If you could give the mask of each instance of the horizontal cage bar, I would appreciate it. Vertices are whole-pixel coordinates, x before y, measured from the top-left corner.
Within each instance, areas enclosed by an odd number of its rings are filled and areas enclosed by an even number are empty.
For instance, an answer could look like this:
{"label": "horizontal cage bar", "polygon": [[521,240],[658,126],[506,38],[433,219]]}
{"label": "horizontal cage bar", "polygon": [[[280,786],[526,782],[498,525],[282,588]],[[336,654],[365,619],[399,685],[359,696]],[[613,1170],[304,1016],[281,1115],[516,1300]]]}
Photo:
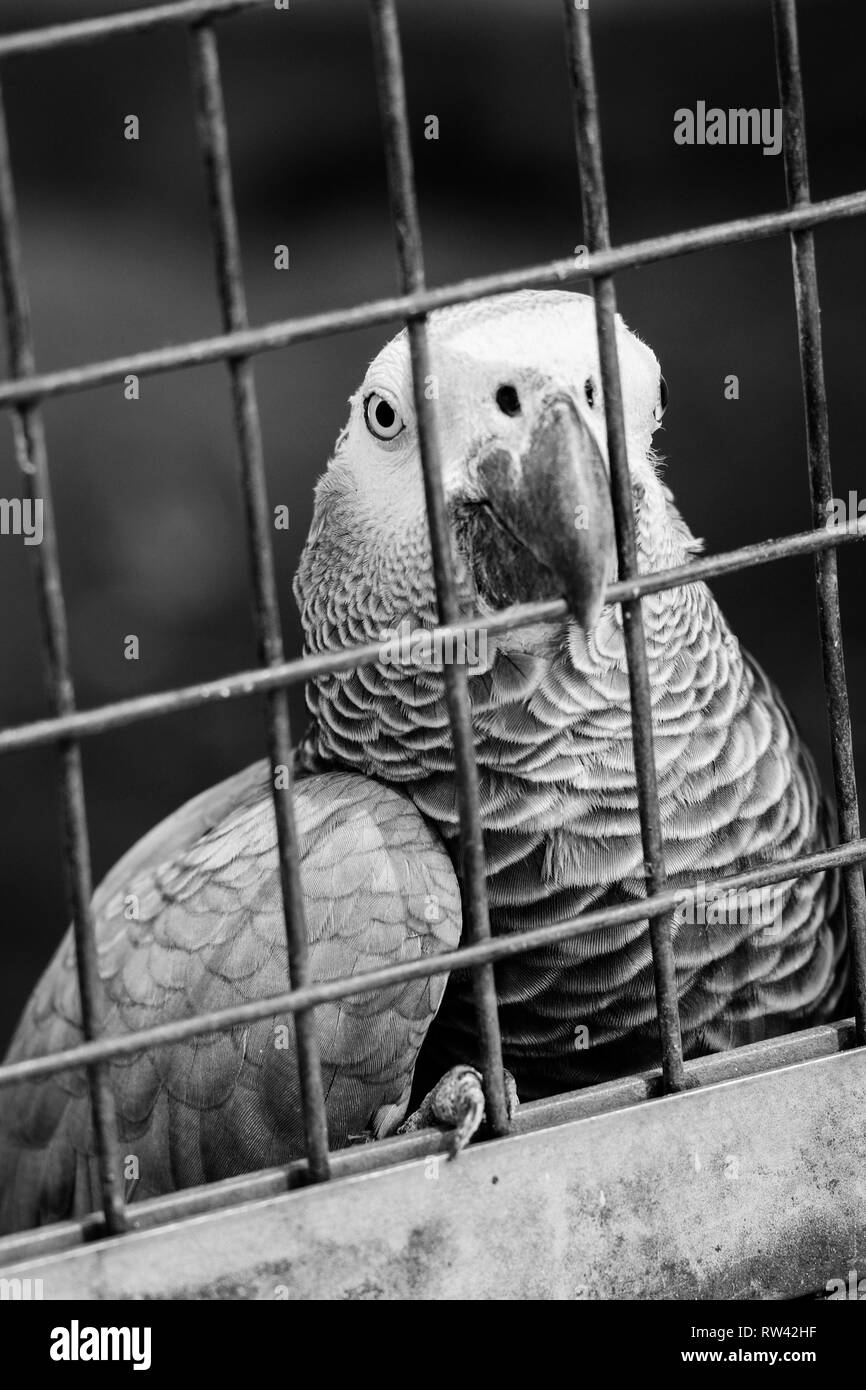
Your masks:
{"label": "horizontal cage bar", "polygon": [[368,304],[270,323],[253,329],[219,335],[72,368],[36,374],[0,383],[0,409],[120,382],[126,374],[151,375],[284,348],[292,344],[425,314],[439,308],[520,289],[585,281],[615,271],[629,269],[699,251],[761,239],[866,213],[866,190],[792,209],[713,225],[636,242],[578,258],[561,259],[513,271],[469,279],[450,285],[373,301]]}
{"label": "horizontal cage bar", "polygon": [[866,838],[788,860],[769,863],[718,878],[667,888],[663,892],[627,905],[595,910],[572,920],[502,936],[416,961],[325,981],[279,995],[156,1026],[118,1038],[102,1040],[38,1058],[28,1059],[0,1067],[0,1087],[76,1068],[88,1062],[133,1054],[147,1047],[164,1045],[197,1035],[254,1021],[272,1014],[295,1012],[321,1003],[360,994],[416,979],[504,959],[556,944],[588,932],[629,923],[676,908],[684,900],[693,902],[701,886],[706,895],[758,888],[834,868],[866,862]]}
{"label": "horizontal cage bar", "polygon": [[[179,713],[214,703],[261,694],[277,686],[303,682],[318,675],[345,671],[379,658],[383,643],[375,642],[345,648],[339,651],[293,659],[268,669],[254,668],[216,679],[151,695],[139,696],[57,718],[48,718],[0,731],[0,755],[46,745],[63,738],[93,736],[146,719]],[[792,557],[804,555],[866,537],[866,516],[845,524],[761,542],[697,560],[677,568],[645,574],[636,579],[613,583],[605,592],[605,602],[614,603]],[[481,629],[491,634],[543,622],[554,622],[567,616],[568,608],[564,598],[517,605],[490,615],[428,630],[431,639],[443,644]]]}
{"label": "horizontal cage bar", "polygon": [[123,35],[144,33],[161,27],[186,24],[201,19],[227,17],[244,11],[274,9],[274,0],[177,0],[177,2],[144,8],[126,13],[57,24],[0,36],[0,58],[49,51]]}
{"label": "horizontal cage bar", "polygon": [[[762,1075],[808,1062],[835,1058],[851,1049],[855,1035],[851,1019],[686,1061],[687,1091],[695,1093],[710,1085]],[[307,1185],[305,1160],[296,1160],[284,1165],[136,1201],[128,1210],[130,1228],[138,1232],[163,1227],[168,1223],[283,1194]],[[521,1105],[513,1119],[512,1131],[520,1135],[641,1105],[662,1095],[659,1073],[651,1071]],[[450,1136],[437,1130],[427,1129],[379,1141],[374,1145],[353,1145],[332,1154],[333,1177],[345,1178],[378,1172],[415,1160],[449,1153]],[[0,1238],[0,1264],[43,1258],[80,1248],[102,1234],[101,1217],[91,1215]]]}

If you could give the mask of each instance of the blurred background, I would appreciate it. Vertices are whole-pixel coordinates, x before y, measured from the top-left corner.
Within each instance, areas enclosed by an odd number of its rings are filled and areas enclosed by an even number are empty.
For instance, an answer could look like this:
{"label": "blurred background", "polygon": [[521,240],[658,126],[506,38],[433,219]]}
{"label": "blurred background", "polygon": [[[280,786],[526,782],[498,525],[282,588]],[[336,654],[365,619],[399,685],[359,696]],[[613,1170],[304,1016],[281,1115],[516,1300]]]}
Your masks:
{"label": "blurred background", "polygon": [[[40,369],[62,367],[210,334],[220,329],[183,29],[173,29],[9,61],[2,72]],[[231,673],[255,662],[226,370],[220,365],[142,380],[140,400],[128,403],[118,385],[50,402],[44,409],[80,707]],[[394,292],[395,270],[365,6],[361,0],[291,0],[291,10],[236,16],[221,23],[221,51],[251,319],[255,323],[347,305]],[[582,236],[559,0],[403,0],[400,9],[429,284],[569,255]],[[780,238],[667,262],[618,277],[620,311],[659,356],[671,392],[664,432],[657,436],[681,510],[711,552],[809,527],[810,519],[789,246]],[[591,0],[614,243],[782,207],[783,161],[751,148],[675,146],[672,113],[683,105],[775,107],[777,98],[769,5],[761,0]],[[264,753],[261,703],[246,700],[152,721],[83,744],[95,880],[139,836],[186,799]],[[300,649],[290,582],[309,522],[313,487],[346,414],[346,400],[389,330],[375,328],[258,357],[256,365],[272,502],[290,506],[290,531],[274,532],[288,654]],[[52,751],[0,758],[0,900],[3,918],[0,1045],[65,928]],[[866,9],[842,0],[799,0],[814,198],[866,188]],[[794,560],[716,581],[716,592],[737,633],[780,685],[830,785],[811,560]],[[866,492],[863,433],[866,260],[862,219],[817,230],[835,493]],[[19,537],[0,538],[0,726],[46,714],[30,558]],[[866,757],[866,550],[855,545],[839,552],[850,689],[861,775]],[[4,0],[0,32],[132,8],[114,0]],[[8,418],[0,421],[0,497],[19,493]],[[274,270],[275,244],[289,245],[291,270]],[[124,660],[125,635],[139,635],[140,660]],[[724,377],[739,376],[740,400],[724,400]],[[139,116],[140,140],[123,139],[126,115]],[[439,116],[439,141],[424,140],[424,118]],[[305,722],[299,689],[292,693],[295,730]]]}

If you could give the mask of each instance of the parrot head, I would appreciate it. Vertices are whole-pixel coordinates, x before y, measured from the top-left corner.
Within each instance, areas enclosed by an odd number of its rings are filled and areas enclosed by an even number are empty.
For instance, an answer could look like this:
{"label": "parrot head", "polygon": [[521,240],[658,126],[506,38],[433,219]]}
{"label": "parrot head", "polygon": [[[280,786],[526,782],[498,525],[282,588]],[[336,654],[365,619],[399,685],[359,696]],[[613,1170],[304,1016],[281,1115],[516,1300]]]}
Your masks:
{"label": "parrot head", "polygon": [[[564,596],[577,623],[588,632],[600,617],[605,587],[617,573],[606,432],[592,297],[572,293],[524,291],[434,312],[429,319],[431,372],[423,388],[436,403],[443,481],[460,597],[466,611],[489,611],[515,603]],[[313,523],[296,580],[296,593],[313,649],[369,639],[409,615],[436,622],[436,609],[408,336],[404,330],[388,343],[370,365],[317,493]],[[630,470],[637,495],[655,478],[650,445],[664,406],[665,388],[654,353],[618,320],[617,335]]]}

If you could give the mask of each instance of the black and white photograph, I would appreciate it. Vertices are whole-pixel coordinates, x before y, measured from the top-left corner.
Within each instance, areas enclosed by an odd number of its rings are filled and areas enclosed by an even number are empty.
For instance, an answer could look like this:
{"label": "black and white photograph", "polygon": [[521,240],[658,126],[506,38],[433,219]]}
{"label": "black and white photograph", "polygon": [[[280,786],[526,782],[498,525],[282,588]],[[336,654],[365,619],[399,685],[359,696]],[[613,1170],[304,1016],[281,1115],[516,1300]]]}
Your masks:
{"label": "black and white photograph", "polygon": [[[53,1378],[102,1362],[158,1374],[194,1363],[168,1347],[178,1328],[199,1326],[214,1371],[238,1313],[185,1325],[179,1305],[277,1301],[593,1302],[635,1367],[799,1362],[830,1375],[840,1333],[826,1302],[866,1300],[866,852],[858,795],[866,792],[866,460],[862,414],[866,393],[866,10],[842,0],[3,0],[0,40],[0,1301],[21,1304],[28,1362]],[[261,1352],[286,1324],[265,1317]]]}

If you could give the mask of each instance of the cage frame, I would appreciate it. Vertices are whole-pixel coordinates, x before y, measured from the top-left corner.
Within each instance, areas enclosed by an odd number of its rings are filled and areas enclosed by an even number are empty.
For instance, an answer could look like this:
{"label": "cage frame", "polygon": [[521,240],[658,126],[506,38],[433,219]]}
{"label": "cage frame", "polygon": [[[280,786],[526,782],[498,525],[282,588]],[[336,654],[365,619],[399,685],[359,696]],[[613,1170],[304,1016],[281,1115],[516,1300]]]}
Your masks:
{"label": "cage frame", "polygon": [[[88,1075],[101,1188],[101,1210],[82,1221],[0,1239],[0,1261],[18,1261],[98,1237],[114,1237],[277,1191],[385,1169],[401,1156],[442,1152],[441,1136],[420,1135],[355,1153],[330,1153],[314,1026],[316,1004],[459,968],[472,969],[488,1121],[494,1137],[526,1129],[507,1115],[493,966],[496,961],[602,927],[649,920],[660,1037],[661,1072],[592,1090],[639,1098],[688,1092],[726,1076],[762,1071],[770,1057],[808,1061],[803,1034],[790,1034],[768,1050],[748,1048],[684,1064],[671,933],[672,908],[698,885],[667,886],[655,769],[650,690],[640,604],[647,594],[794,556],[813,555],[839,837],[836,846],[704,882],[705,891],[753,888],[836,867],[842,870],[854,1008],[854,1021],[812,1031],[819,1056],[866,1045],[866,840],[861,836],[838,590],[837,547],[866,535],[866,518],[829,527],[827,504],[833,496],[814,240],[816,226],[866,213],[866,190],[814,203],[810,195],[796,0],[770,0],[783,124],[787,208],[618,246],[611,245],[588,8],[577,0],[562,0],[575,141],[588,254],[427,289],[414,178],[396,0],[368,0],[399,282],[399,294],[343,309],[251,326],[247,313],[215,23],[238,13],[274,8],[273,0],[180,0],[130,12],[0,35],[0,72],[4,60],[171,25],[189,30],[195,117],[205,174],[223,332],[206,338],[40,374],[36,365],[5,115],[0,97],[0,274],[10,374],[0,385],[0,410],[11,413],[25,496],[44,500],[44,537],[34,556],[50,717],[0,730],[0,755],[52,744],[58,748],[66,903],[74,929],[84,1042],[61,1052],[0,1066],[0,1088],[83,1066]],[[407,325],[440,626],[433,633],[443,640],[479,629],[498,632],[567,616],[564,599],[520,604],[483,619],[460,619],[441,476],[436,405],[423,391],[430,364],[426,318],[439,308],[513,290],[585,281],[594,292],[620,579],[606,589],[605,602],[621,604],[629,674],[636,781],[646,872],[646,896],[636,904],[590,911],[570,921],[494,939],[490,931],[467,671],[457,663],[443,667],[460,812],[461,879],[466,945],[423,961],[310,983],[291,779],[272,777],[289,965],[289,987],[281,994],[111,1038],[98,1037],[96,1000],[99,992],[81,739],[150,718],[254,695],[264,697],[271,770],[292,768],[288,686],[376,659],[378,642],[286,660],[282,642],[253,361],[257,354],[402,317]],[[76,707],[41,404],[56,397],[139,376],[184,369],[221,360],[229,370],[260,666],[240,673],[80,711]],[[790,238],[813,529],[753,544],[657,573],[638,573],[615,332],[616,272],[703,250],[785,234]],[[252,1174],[142,1204],[127,1206],[120,1191],[119,1140],[107,1064],[113,1058],[268,1016],[289,1013],[295,1018],[307,1157],[273,1173]],[[536,1106],[538,1117],[562,1110],[586,1105],[564,1096]]]}

